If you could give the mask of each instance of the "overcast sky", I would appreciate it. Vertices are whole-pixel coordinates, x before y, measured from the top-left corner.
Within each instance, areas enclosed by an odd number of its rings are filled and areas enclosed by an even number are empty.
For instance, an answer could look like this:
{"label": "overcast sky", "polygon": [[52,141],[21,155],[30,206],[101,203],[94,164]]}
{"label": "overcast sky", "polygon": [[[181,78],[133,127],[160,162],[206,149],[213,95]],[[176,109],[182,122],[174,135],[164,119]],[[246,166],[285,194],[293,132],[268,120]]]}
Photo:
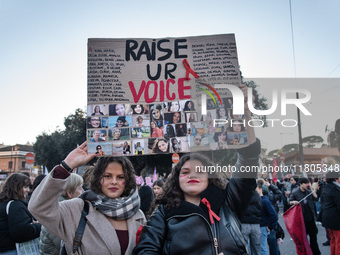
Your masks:
{"label": "overcast sky", "polygon": [[[9,144],[35,142],[35,137],[44,132],[53,132],[57,126],[63,127],[64,118],[79,108],[86,109],[87,95],[87,38],[153,38],[193,36],[231,33],[235,34],[240,65],[243,76],[247,78],[340,78],[340,15],[340,0],[292,0],[291,6],[293,18],[294,52],[293,48],[289,0],[230,1],[226,0],[196,1],[113,1],[62,0],[56,1],[30,0],[0,0],[0,29],[1,35],[0,46],[1,50],[0,65],[1,80],[0,107],[1,116],[0,143]],[[340,85],[338,80],[331,82],[319,82],[310,86],[304,83],[300,86],[311,91],[312,98],[308,106],[313,116],[303,117],[302,130],[303,136],[319,135],[326,139],[325,126],[334,127],[335,120],[340,117],[339,97]],[[276,127],[257,131],[258,135],[269,150],[279,148],[285,144],[297,142],[297,129],[283,129]],[[272,90],[269,84],[259,87],[264,95]]]}

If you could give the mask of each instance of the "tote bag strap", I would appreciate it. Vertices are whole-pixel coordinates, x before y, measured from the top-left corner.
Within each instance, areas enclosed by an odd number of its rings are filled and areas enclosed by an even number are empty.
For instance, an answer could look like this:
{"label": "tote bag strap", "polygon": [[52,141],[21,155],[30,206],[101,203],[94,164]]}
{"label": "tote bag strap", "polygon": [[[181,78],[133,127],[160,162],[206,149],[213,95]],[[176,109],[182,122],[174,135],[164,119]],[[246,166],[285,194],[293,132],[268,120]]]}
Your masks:
{"label": "tote bag strap", "polygon": [[6,214],[8,215],[9,214],[9,210],[10,204],[15,200],[11,200],[7,203],[6,208]]}
{"label": "tote bag strap", "polygon": [[82,212],[78,227],[73,241],[73,247],[72,254],[74,254],[77,252],[78,248],[81,244],[81,240],[86,226],[87,221],[86,217],[88,214],[89,210],[89,206],[88,202],[84,201],[84,208]]}

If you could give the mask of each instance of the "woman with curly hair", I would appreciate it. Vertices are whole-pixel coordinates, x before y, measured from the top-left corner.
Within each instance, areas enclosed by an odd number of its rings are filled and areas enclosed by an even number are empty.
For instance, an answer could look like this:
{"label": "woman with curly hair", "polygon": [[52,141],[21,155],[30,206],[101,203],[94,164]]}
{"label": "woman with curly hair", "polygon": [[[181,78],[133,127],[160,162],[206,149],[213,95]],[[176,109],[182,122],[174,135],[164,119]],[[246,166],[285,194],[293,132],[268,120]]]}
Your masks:
{"label": "woman with curly hair", "polygon": [[157,154],[162,153],[168,153],[169,151],[169,143],[167,139],[163,138],[157,138],[154,142],[153,149],[152,147],[152,152]]}
{"label": "woman with curly hair", "polygon": [[[168,178],[163,189],[163,194],[155,199],[154,204],[155,209],[150,217],[139,238],[139,242],[133,251],[133,254],[214,254],[218,255],[225,254],[247,254],[247,245],[241,231],[240,218],[248,206],[256,186],[256,171],[248,172],[242,171],[241,167],[258,165],[258,161],[261,148],[259,140],[255,140],[255,133],[250,128],[250,146],[238,150],[238,159],[232,177],[227,184],[217,175],[215,165],[203,155],[192,153],[184,155],[172,170],[171,174]],[[247,118],[251,118],[250,112],[247,107]],[[248,93],[245,88],[244,95]]]}
{"label": "woman with curly hair", "polygon": [[14,173],[7,178],[2,188],[2,192],[0,194],[0,254],[15,255],[17,254],[16,247],[16,243],[26,242],[37,238],[40,236],[41,224],[34,220],[32,214],[28,211],[26,198],[29,191],[31,182],[28,176],[20,173]]}
{"label": "woman with curly hair", "polygon": [[96,154],[87,154],[87,144],[86,142],[68,154],[64,161],[53,169],[37,188],[31,198],[29,205],[29,209],[36,218],[49,230],[65,241],[65,247],[68,255],[72,253],[73,241],[85,203],[87,203],[89,210],[86,217],[87,221],[81,243],[78,249],[78,254],[131,254],[136,244],[136,234],[138,229],[145,221],[145,217],[142,211],[139,210],[140,205],[133,167],[130,161],[125,157],[100,157],[91,173],[90,188],[79,197],[59,203],[58,199],[64,189],[71,172],[74,169],[85,164],[94,158]]}

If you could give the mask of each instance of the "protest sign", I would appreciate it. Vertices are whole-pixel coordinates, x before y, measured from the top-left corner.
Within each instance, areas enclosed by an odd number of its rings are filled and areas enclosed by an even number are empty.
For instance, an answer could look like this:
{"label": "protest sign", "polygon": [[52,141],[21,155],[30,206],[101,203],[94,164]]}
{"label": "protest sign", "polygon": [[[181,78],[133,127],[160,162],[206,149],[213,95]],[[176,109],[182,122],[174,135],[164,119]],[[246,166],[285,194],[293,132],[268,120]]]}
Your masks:
{"label": "protest sign", "polygon": [[[247,145],[248,138],[244,116],[233,114],[233,100],[231,92],[224,88],[214,88],[215,84],[226,84],[238,86],[241,82],[235,39],[233,34],[175,38],[147,39],[88,39],[88,105],[87,136],[89,152],[96,152],[96,146],[100,143],[105,150],[105,155],[137,155],[161,153],[172,153],[233,148],[237,148]],[[127,151],[124,147],[132,147]]]}

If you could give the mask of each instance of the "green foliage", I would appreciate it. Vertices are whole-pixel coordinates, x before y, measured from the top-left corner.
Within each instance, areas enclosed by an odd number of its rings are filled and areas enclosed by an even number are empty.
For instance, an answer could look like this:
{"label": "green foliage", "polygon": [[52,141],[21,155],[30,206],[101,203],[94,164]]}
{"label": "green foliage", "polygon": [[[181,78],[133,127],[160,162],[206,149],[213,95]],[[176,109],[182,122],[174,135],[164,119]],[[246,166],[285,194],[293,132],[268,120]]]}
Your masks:
{"label": "green foliage", "polygon": [[307,136],[309,137],[304,137],[302,140],[303,147],[312,148],[316,146],[316,144],[321,143],[323,143],[324,139],[322,137],[318,136]]}
{"label": "green foliage", "polygon": [[283,153],[288,153],[294,150],[298,150],[299,146],[298,144],[286,144],[288,145],[284,145],[281,150],[282,150]]}
{"label": "green foliage", "polygon": [[36,137],[36,142],[33,147],[36,157],[36,163],[40,165],[46,166],[49,171],[51,171],[55,165],[59,164],[67,155],[71,151],[86,140],[86,113],[80,109],[76,109],[75,113],[68,116],[64,119],[65,130],[62,131],[58,130],[55,131],[50,135],[45,132],[40,135]]}

